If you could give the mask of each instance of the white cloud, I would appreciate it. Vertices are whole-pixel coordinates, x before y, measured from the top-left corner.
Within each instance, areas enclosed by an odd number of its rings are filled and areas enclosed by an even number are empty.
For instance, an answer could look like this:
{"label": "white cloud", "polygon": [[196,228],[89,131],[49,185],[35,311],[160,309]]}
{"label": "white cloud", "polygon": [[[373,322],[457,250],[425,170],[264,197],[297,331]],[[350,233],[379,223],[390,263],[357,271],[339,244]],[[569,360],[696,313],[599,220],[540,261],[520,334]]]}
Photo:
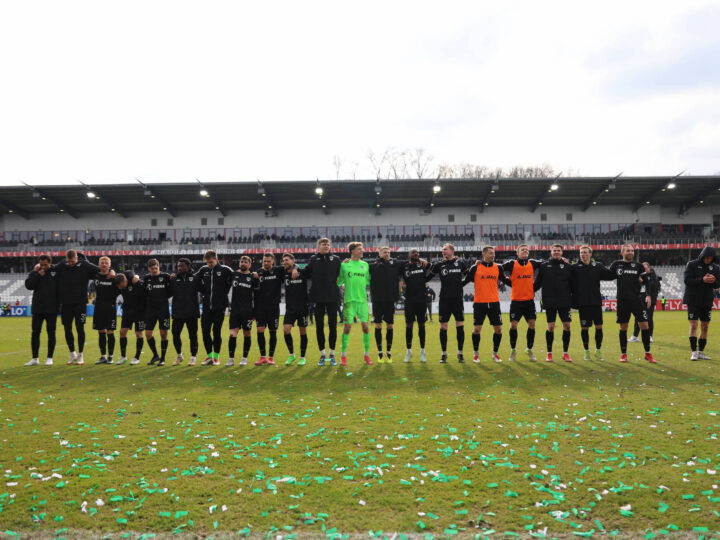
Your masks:
{"label": "white cloud", "polygon": [[333,156],[338,154],[359,163],[357,175],[370,177],[364,156],[367,148],[424,147],[439,161],[465,161],[497,166],[549,163],[560,169],[572,167],[586,174],[665,174],[687,169],[694,174],[719,171],[720,143],[718,41],[709,29],[718,27],[720,10],[710,2],[606,2],[601,5],[573,2],[505,2],[490,6],[474,2],[366,2],[354,5],[334,2],[251,4],[250,3],[130,2],[114,5],[91,2],[4,3],[0,8],[0,47],[7,52],[0,59],[4,82],[0,89],[0,183],[147,180],[221,180],[334,178]]}

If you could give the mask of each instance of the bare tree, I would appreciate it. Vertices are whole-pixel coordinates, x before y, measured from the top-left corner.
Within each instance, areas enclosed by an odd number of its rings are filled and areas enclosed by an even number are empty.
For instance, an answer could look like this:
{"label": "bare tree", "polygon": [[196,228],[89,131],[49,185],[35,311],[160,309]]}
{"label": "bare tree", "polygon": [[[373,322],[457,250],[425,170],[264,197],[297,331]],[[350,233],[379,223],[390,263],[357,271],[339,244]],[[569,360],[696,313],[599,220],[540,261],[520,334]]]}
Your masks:
{"label": "bare tree", "polygon": [[419,179],[425,178],[432,175],[431,163],[434,159],[432,155],[427,154],[423,148],[416,148],[410,155],[410,163],[414,173],[417,177]]}
{"label": "bare tree", "polygon": [[474,179],[485,178],[498,178],[502,177],[519,178],[551,178],[557,176],[558,172],[547,164],[532,166],[514,166],[507,169],[500,167],[491,167],[464,162],[460,163],[450,164],[445,163],[438,166],[436,170],[440,178],[470,178]]}
{"label": "bare tree", "polygon": [[409,174],[408,173],[407,158],[408,156],[405,150],[394,148],[390,148],[385,151],[384,158],[387,165],[387,178],[398,179],[408,178]]}
{"label": "bare tree", "polygon": [[374,174],[377,180],[383,178],[383,173],[387,151],[381,156],[379,156],[375,153],[373,149],[367,149],[366,157]]}
{"label": "bare tree", "polygon": [[547,164],[539,165],[527,167],[523,166],[516,166],[512,167],[506,171],[506,176],[514,178],[549,178],[557,176],[558,172],[554,170],[551,166]]}
{"label": "bare tree", "polygon": [[341,175],[341,171],[343,163],[343,161],[342,157],[337,154],[333,157],[333,165],[335,169],[336,180],[339,180]]}

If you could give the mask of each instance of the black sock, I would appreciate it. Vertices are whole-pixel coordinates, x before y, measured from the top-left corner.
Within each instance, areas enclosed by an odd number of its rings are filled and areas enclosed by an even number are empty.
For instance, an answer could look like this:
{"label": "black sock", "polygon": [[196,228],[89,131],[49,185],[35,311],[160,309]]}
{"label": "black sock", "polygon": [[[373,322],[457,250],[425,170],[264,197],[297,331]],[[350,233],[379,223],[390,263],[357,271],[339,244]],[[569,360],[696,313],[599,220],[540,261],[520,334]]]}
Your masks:
{"label": "black sock", "polygon": [[48,345],[48,358],[52,358],[53,356],[56,344],[56,338],[55,333],[56,332],[52,331],[49,333],[47,347]]}
{"label": "black sock", "polygon": [[595,333],[595,339],[596,349],[601,349],[603,338],[603,330],[601,327],[600,329],[596,328]]}
{"label": "black sock", "polygon": [[546,331],[546,342],[547,352],[550,353],[552,352],[554,337],[554,333],[550,331]]}
{"label": "black sock", "polygon": [[406,347],[409,351],[412,347],[413,333],[413,329],[411,326],[407,326],[406,329],[405,335],[406,339]]}
{"label": "black sock", "polygon": [[420,345],[421,349],[424,349],[425,345],[425,339],[426,335],[425,331],[425,327],[424,323],[422,324],[418,323],[418,333]]}
{"label": "black sock", "polygon": [[375,328],[374,334],[378,353],[382,353],[382,329],[380,328]]}
{"label": "black sock", "polygon": [[294,354],[294,350],[293,339],[291,333],[286,333],[288,334],[284,334],[284,339],[288,350],[290,355]]}
{"label": "black sock", "polygon": [[621,354],[626,354],[627,352],[627,330],[620,330],[619,333],[619,337],[621,352]]}
{"label": "black sock", "polygon": [[464,326],[458,326],[457,328],[456,326],[457,338],[458,352],[463,352],[465,334],[464,331]]}
{"label": "black sock", "polygon": [[698,341],[698,347],[699,351],[703,352],[707,342],[707,339],[705,338],[699,338]]}
{"label": "black sock", "polygon": [[518,333],[517,329],[512,329],[512,327],[509,331],[510,345],[513,351],[516,347],[518,337]]}
{"label": "black sock", "polygon": [[563,351],[564,353],[568,352],[571,337],[571,333],[570,330],[563,330],[562,335]]}
{"label": "black sock", "polygon": [[143,348],[144,342],[144,338],[140,337],[136,339],[136,354],[134,358],[139,359]]}
{"label": "black sock", "polygon": [[148,346],[150,347],[152,354],[153,352],[153,357],[158,357],[156,346],[155,339],[154,337],[151,337],[147,339]]}
{"label": "black sock", "polygon": [[301,334],[300,337],[300,341],[301,355],[299,355],[303,358],[305,357],[308,345],[308,338],[307,334]]}
{"label": "black sock", "polygon": [[169,340],[165,339],[161,339],[161,357],[162,361],[165,361],[167,351],[169,344]]}
{"label": "black sock", "polygon": [[695,352],[697,350],[697,346],[698,338],[693,336],[692,335],[689,339],[691,350],[691,351]]}
{"label": "black sock", "polygon": [[40,336],[40,332],[35,329],[33,329],[31,336],[31,340],[32,358],[38,358],[39,356]]}
{"label": "black sock", "polygon": [[126,337],[120,337],[119,341],[120,343],[121,355],[124,359],[126,357],[128,338]]}
{"label": "black sock", "polygon": [[440,338],[441,350],[443,354],[445,354],[447,349],[447,329],[440,329]]}
{"label": "black sock", "polygon": [[228,348],[229,358],[230,358],[234,359],[237,343],[237,336],[230,336],[228,342]]}
{"label": "black sock", "polygon": [[527,347],[528,349],[532,349],[534,345],[535,334],[535,330],[533,327],[532,329],[528,328],[526,336],[527,343]]}
{"label": "black sock", "polygon": [[588,350],[589,348],[589,329],[587,328],[581,328],[581,338],[584,350]]}
{"label": "black sock", "polygon": [[115,335],[113,334],[109,334],[107,335],[108,347],[108,354],[110,358],[114,355],[115,343]]}
{"label": "black sock", "polygon": [[247,358],[250,352],[251,346],[251,336],[244,336],[243,349],[243,358]]}
{"label": "black sock", "polygon": [[65,326],[64,328],[65,332],[65,336],[66,342],[68,346],[69,351],[73,352],[75,351],[75,347],[74,336],[72,332],[72,327],[70,326]]}
{"label": "black sock", "polygon": [[82,353],[84,351],[85,339],[85,333],[84,326],[79,327],[81,328],[77,328],[78,350],[79,353]]}
{"label": "black sock", "polygon": [[274,357],[274,355],[277,343],[277,331],[273,330],[270,330],[269,349],[269,355],[270,357]]}
{"label": "black sock", "polygon": [[499,349],[502,339],[502,333],[494,333],[493,336],[493,349],[494,353],[497,353]]}
{"label": "black sock", "polygon": [[479,351],[479,346],[481,338],[481,337],[480,333],[476,333],[474,331],[471,335],[472,338],[473,350],[475,352]]}
{"label": "black sock", "polygon": [[393,328],[389,328],[387,329],[386,330],[386,342],[387,346],[386,351],[389,357],[391,353],[394,334]]}
{"label": "black sock", "polygon": [[107,335],[104,333],[100,333],[99,336],[99,346],[101,355],[104,356],[106,355],[106,343]]}
{"label": "black sock", "polygon": [[264,332],[257,332],[257,340],[260,353],[261,357],[265,357],[266,355],[266,341]]}
{"label": "black sock", "polygon": [[645,352],[647,353],[650,352],[650,333],[649,329],[643,329],[645,330],[641,330],[641,337]]}

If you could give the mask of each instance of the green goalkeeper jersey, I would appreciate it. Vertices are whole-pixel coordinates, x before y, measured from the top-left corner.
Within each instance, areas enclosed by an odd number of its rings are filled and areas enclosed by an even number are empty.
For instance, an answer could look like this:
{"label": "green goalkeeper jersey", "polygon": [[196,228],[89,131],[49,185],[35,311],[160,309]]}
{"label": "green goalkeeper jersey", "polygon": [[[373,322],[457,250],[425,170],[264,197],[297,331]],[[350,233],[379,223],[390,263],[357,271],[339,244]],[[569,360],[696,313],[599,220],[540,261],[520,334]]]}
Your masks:
{"label": "green goalkeeper jersey", "polygon": [[340,272],[337,281],[338,285],[345,285],[344,302],[363,302],[367,303],[367,295],[366,290],[370,283],[370,275],[368,263],[362,260],[355,261],[350,260],[341,264]]}

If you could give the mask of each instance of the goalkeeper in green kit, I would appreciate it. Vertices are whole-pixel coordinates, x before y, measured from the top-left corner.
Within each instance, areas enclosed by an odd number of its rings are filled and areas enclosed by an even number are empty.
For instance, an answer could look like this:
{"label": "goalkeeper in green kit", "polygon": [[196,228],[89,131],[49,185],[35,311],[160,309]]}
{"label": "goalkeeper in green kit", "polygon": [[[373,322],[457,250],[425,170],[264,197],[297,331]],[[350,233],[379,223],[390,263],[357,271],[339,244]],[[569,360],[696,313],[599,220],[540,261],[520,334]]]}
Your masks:
{"label": "goalkeeper in green kit", "polygon": [[363,335],[364,359],[367,365],[372,365],[369,354],[370,345],[369,324],[369,312],[367,296],[367,288],[370,283],[370,273],[368,263],[362,260],[363,252],[363,245],[359,242],[350,242],[347,246],[351,259],[342,263],[337,281],[338,285],[344,287],[343,321],[344,325],[342,338],[341,361],[342,366],[347,365],[347,352],[350,331],[355,317],[361,322]]}

